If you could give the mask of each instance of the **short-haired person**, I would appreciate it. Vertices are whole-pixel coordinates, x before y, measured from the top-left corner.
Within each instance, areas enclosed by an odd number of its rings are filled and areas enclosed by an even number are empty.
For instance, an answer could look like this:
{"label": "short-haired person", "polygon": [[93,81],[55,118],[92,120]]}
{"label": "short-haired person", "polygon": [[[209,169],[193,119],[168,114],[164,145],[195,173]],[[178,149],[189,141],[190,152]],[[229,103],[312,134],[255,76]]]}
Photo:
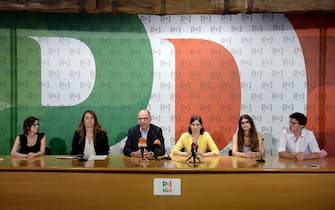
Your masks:
{"label": "short-haired person", "polygon": [[46,138],[46,134],[44,133],[39,133],[39,119],[31,116],[25,119],[23,125],[23,134],[17,136],[11,151],[11,156],[18,157],[23,157],[32,158],[43,155],[45,154]]}
{"label": "short-haired person", "polygon": [[307,117],[303,114],[298,112],[294,112],[289,117],[289,130],[283,129],[279,139],[279,146],[278,150],[280,158],[281,157],[301,160],[308,159],[313,159],[323,157],[327,155],[325,151],[320,152],[319,146],[315,137],[314,132],[305,128],[307,121]]}
{"label": "short-haired person", "polygon": [[139,147],[139,139],[142,138],[146,140],[146,146],[143,153],[143,158],[148,159],[154,159],[155,155],[155,146],[154,144],[155,140],[159,140],[160,145],[156,150],[156,156],[160,156],[165,154],[165,149],[164,142],[163,133],[161,128],[151,123],[152,118],[150,112],[145,109],[138,111],[137,118],[137,125],[134,126],[128,129],[128,133],[127,138],[123,152],[124,152],[124,155],[134,157],[142,157],[141,151]]}
{"label": "short-haired person", "polygon": [[192,143],[196,144],[198,148],[197,153],[202,156],[214,156],[219,155],[219,150],[211,136],[208,132],[204,130],[202,119],[200,116],[192,116],[190,120],[189,129],[188,127],[188,132],[184,132],[180,137],[174,147],[171,154],[175,155],[188,156],[192,155],[191,151]]}
{"label": "short-haired person", "polygon": [[261,133],[257,132],[257,130],[253,120],[250,116],[245,114],[245,115],[240,116],[238,126],[238,130],[233,136],[232,154],[233,156],[237,156],[249,158],[257,158],[261,157],[261,153],[264,157],[265,151],[263,143],[263,137]]}
{"label": "short-haired person", "polygon": [[91,110],[88,110],[83,113],[79,126],[76,130],[73,137],[72,148],[71,155],[84,155],[88,157],[98,155],[109,155],[109,148],[108,137],[106,132],[99,123],[95,112]]}

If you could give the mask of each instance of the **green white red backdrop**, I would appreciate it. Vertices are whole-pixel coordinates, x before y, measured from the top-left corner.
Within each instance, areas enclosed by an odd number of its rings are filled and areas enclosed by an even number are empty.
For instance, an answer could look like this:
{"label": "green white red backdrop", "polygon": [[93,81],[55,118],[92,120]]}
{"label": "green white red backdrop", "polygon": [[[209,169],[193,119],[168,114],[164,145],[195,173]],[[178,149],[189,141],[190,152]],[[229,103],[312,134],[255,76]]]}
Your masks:
{"label": "green white red backdrop", "polygon": [[33,115],[40,118],[42,131],[47,133],[47,142],[53,149],[53,154],[68,154],[71,149],[72,136],[79,123],[82,113],[87,109],[92,109],[97,113],[99,121],[108,132],[112,154],[119,154],[122,149],[128,128],[136,124],[137,111],[147,107],[152,113],[153,123],[162,127],[167,150],[171,149],[181,133],[187,131],[190,115],[201,115],[204,122],[204,128],[209,131],[224,155],[230,146],[231,137],[237,129],[239,116],[243,114],[250,114],[255,122],[257,129],[265,136],[265,145],[268,155],[277,155],[277,146],[279,134],[282,128],[288,127],[288,116],[293,112],[301,112],[306,114],[308,118],[307,127],[315,131],[321,148],[328,150],[330,157],[335,155],[334,143],[335,133],[332,122],[335,118],[334,84],[335,74],[335,41],[334,14],[312,15],[257,14],[217,15],[181,15],[165,16],[143,15],[109,15],[105,14],[87,15],[65,14],[13,13],[0,13],[0,120],[0,128],[2,136],[0,140],[0,154],[8,154],[12,143],[16,135],[22,132],[22,122],[28,116]]}

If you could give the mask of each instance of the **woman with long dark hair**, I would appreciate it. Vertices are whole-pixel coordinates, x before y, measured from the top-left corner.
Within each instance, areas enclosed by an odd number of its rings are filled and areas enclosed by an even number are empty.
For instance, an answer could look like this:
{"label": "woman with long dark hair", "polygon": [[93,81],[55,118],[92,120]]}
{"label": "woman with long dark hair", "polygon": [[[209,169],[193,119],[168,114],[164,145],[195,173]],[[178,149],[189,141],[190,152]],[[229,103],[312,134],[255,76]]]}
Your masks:
{"label": "woman with long dark hair", "polygon": [[71,155],[83,155],[87,156],[98,155],[107,155],[109,152],[109,146],[107,134],[106,132],[99,123],[95,112],[91,110],[88,110],[83,113],[79,126],[75,132],[73,138]]}
{"label": "woman with long dark hair", "polygon": [[245,114],[240,117],[238,127],[238,131],[234,134],[233,139],[232,154],[233,156],[237,156],[249,158],[258,158],[262,155],[260,154],[265,154],[263,143],[263,138],[261,133],[257,132],[253,119],[248,115]]}

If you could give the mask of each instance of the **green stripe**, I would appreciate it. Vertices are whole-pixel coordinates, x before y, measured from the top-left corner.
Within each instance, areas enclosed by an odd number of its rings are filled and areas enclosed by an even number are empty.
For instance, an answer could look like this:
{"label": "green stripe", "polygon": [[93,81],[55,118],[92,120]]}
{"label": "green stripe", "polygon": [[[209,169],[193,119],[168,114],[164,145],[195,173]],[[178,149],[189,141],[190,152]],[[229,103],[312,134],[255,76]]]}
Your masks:
{"label": "green stripe", "polygon": [[[14,107],[17,105],[17,48],[16,29],[15,25],[13,25],[10,30],[10,58],[11,64],[10,62],[11,70],[11,89],[11,105]],[[16,133],[17,127],[17,109],[15,108],[10,108],[11,127],[10,131],[11,141],[10,145],[13,145],[15,136],[18,134]]]}

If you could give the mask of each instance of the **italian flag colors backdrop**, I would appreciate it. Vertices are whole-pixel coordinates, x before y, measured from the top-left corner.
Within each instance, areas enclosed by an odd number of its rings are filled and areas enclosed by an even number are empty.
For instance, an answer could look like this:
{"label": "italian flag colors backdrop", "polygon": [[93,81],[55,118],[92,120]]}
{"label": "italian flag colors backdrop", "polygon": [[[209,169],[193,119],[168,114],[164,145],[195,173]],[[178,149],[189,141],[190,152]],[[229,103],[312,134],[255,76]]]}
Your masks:
{"label": "italian flag colors backdrop", "polygon": [[293,112],[301,112],[306,114],[308,118],[307,127],[315,131],[321,148],[327,150],[330,156],[335,156],[335,133],[332,122],[335,118],[334,84],[335,74],[335,31],[334,14],[322,15],[249,14],[229,15],[181,15],[167,16],[98,14],[94,15],[21,13],[0,13],[0,129],[1,133],[0,146],[0,154],[8,154],[16,134],[22,133],[22,125],[25,118],[32,115],[40,118],[40,130],[47,133],[47,142],[52,148],[53,154],[67,154],[71,151],[72,136],[85,110],[92,109],[97,113],[99,121],[108,132],[112,154],[119,154],[122,150],[128,128],[136,124],[137,111],[146,107],[152,112],[153,123],[162,127],[167,149],[171,149],[181,133],[187,131],[190,117],[194,115],[202,115],[205,130],[209,131],[224,155],[227,150],[241,114],[248,114],[252,116],[258,129],[265,136],[265,144],[268,155],[277,155],[278,136],[282,128],[288,127],[288,116]]}

